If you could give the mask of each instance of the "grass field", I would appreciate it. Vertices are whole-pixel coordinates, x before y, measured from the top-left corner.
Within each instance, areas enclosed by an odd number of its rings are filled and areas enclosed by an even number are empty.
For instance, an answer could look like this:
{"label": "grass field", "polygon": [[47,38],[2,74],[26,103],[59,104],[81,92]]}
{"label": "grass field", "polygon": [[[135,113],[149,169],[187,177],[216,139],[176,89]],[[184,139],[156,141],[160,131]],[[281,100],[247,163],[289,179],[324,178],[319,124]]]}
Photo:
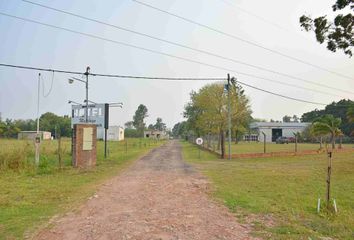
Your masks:
{"label": "grass field", "polygon": [[[332,195],[336,200],[339,211],[336,215],[323,211],[318,215],[316,211],[318,197],[323,200],[325,196],[327,161],[325,154],[290,157],[281,157],[233,160],[225,160],[219,159],[214,155],[203,151],[199,160],[198,151],[196,147],[188,143],[183,143],[183,150],[184,158],[203,172],[211,181],[214,189],[212,193],[215,198],[223,202],[238,217],[240,221],[253,222],[255,229],[254,233],[268,239],[320,239],[320,237],[330,237],[330,239],[354,239],[354,152],[336,153],[333,159],[332,182]],[[253,151],[248,148],[244,151]]]}
{"label": "grass field", "polygon": [[[254,153],[263,153],[264,151],[264,147],[263,143],[259,142],[240,142],[236,144],[233,142],[231,146],[231,151],[233,154]],[[266,152],[291,152],[295,151],[295,143],[284,144],[268,143],[266,145]],[[298,153],[299,152],[307,150],[317,150],[320,148],[320,144],[305,143],[298,143],[297,146]],[[354,144],[342,144],[342,148],[354,148]],[[228,145],[226,141],[226,152],[228,152]],[[323,147],[325,147],[324,144]],[[216,147],[213,148],[216,149]]]}
{"label": "grass field", "polygon": [[97,167],[91,170],[82,170],[71,168],[70,143],[70,139],[62,140],[62,148],[64,163],[63,169],[59,169],[57,153],[57,141],[43,141],[41,147],[41,156],[39,168],[35,168],[33,164],[34,159],[33,142],[14,140],[8,140],[0,139],[0,239],[22,239],[26,235],[33,233],[37,227],[46,222],[54,215],[62,213],[80,204],[93,194],[98,185],[108,178],[116,174],[122,169],[139,157],[151,149],[165,143],[151,140],[128,139],[127,142],[109,142],[109,157],[104,159],[103,146],[103,142],[98,142],[98,152]]}

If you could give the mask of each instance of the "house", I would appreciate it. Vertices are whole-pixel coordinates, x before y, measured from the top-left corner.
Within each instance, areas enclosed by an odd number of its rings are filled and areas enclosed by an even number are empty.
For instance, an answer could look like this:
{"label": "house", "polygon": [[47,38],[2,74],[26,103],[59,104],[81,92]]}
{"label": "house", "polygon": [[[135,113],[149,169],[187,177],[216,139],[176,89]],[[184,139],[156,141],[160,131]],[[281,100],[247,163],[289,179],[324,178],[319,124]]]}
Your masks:
{"label": "house", "polygon": [[159,139],[168,139],[169,137],[169,136],[165,131],[153,130],[147,130],[149,131],[144,131],[144,138]]}
{"label": "house", "polygon": [[[22,131],[18,133],[18,139],[21,140],[25,139],[26,140],[34,140],[36,138],[37,134],[37,132],[35,131]],[[39,131],[39,134],[42,140],[50,140],[51,138],[51,132],[45,131]]]}
{"label": "house", "polygon": [[282,137],[294,137],[294,134],[303,132],[311,123],[303,122],[300,123],[296,122],[255,122],[250,124],[250,128],[252,132],[258,135],[258,141],[264,141],[264,135],[265,133],[266,142],[275,142],[277,138]]}

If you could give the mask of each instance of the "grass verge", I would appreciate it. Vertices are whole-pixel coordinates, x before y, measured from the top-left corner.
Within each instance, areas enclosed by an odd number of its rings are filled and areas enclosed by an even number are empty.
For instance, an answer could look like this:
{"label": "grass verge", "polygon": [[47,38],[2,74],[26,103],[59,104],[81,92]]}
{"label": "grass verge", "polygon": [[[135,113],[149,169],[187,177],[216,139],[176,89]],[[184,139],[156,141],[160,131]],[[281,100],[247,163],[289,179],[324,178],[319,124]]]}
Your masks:
{"label": "grass verge", "polygon": [[[0,169],[0,239],[20,239],[32,234],[40,226],[46,222],[54,215],[63,213],[73,208],[78,206],[94,193],[98,186],[109,178],[115,175],[130,164],[136,159],[150,150],[165,143],[149,140],[129,139],[128,142],[109,142],[109,155],[107,159],[103,159],[103,142],[98,142],[98,153],[97,166],[90,170],[85,170],[75,169],[71,167],[70,142],[68,139],[63,141],[63,155],[64,165],[62,169],[58,169],[57,150],[57,141],[42,142],[40,165],[37,169],[33,167],[33,152],[28,146],[29,142],[14,140],[0,140],[1,147],[0,154],[1,161],[11,163],[8,167]],[[11,166],[15,163],[16,166]]]}
{"label": "grass verge", "polygon": [[214,187],[213,196],[223,202],[242,221],[251,222],[254,227],[254,233],[266,239],[320,239],[325,236],[334,239],[354,239],[354,156],[353,152],[335,154],[333,159],[332,180],[332,196],[336,199],[339,211],[336,215],[327,213],[323,210],[319,215],[316,211],[318,197],[324,200],[326,183],[327,159],[325,154],[309,156],[281,157],[233,160],[225,160],[219,159],[214,155],[203,151],[199,160],[197,147],[188,143],[183,143],[183,158],[193,165],[209,178]]}

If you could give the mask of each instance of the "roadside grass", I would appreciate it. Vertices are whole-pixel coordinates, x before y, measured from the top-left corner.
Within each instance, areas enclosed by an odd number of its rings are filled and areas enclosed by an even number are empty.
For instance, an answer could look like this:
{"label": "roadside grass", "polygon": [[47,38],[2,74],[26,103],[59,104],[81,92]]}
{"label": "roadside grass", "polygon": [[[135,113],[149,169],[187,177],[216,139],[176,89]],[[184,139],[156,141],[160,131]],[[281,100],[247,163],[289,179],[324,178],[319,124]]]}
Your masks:
{"label": "roadside grass", "polygon": [[[241,141],[236,144],[232,142],[231,149],[231,153],[235,154],[250,153],[263,153],[264,151],[264,146],[262,142],[249,142]],[[295,143],[284,144],[268,143],[266,145],[266,152],[294,152],[295,150]],[[297,146],[297,151],[299,152],[309,150],[317,150],[320,148],[320,144],[308,143],[298,143]],[[354,148],[354,144],[342,144],[342,148],[345,149],[350,148]],[[226,143],[226,152],[228,152],[228,146]],[[335,145],[338,147],[339,145],[340,144]],[[216,141],[214,144],[217,145]],[[325,147],[325,145],[322,146]],[[216,151],[219,152],[221,151]]]}
{"label": "roadside grass", "polygon": [[320,239],[320,237],[331,237],[331,239],[354,239],[354,152],[334,153],[332,173],[332,197],[336,199],[339,211],[337,214],[327,213],[324,208],[317,214],[317,199],[321,198],[323,204],[326,191],[327,159],[326,154],[302,156],[263,158],[223,160],[208,152],[203,151],[199,160],[197,147],[183,141],[183,155],[185,160],[193,165],[209,178],[213,186],[212,196],[224,203],[242,221],[251,221],[254,225],[254,233],[266,239]]}
{"label": "roadside grass", "polygon": [[2,168],[0,168],[0,239],[21,239],[31,235],[39,227],[44,224],[54,215],[61,214],[82,204],[89,196],[93,195],[98,186],[110,177],[114,176],[140,156],[152,149],[163,144],[163,141],[158,141],[142,139],[128,139],[127,142],[108,142],[109,155],[107,159],[104,159],[103,146],[103,141],[98,142],[97,166],[89,170],[76,169],[71,167],[70,144],[70,139],[62,139],[63,161],[63,168],[59,169],[57,151],[57,141],[43,141],[41,147],[41,156],[39,168],[35,168],[33,164],[34,159],[33,142],[14,140],[8,140],[0,139],[0,163],[2,163]]}

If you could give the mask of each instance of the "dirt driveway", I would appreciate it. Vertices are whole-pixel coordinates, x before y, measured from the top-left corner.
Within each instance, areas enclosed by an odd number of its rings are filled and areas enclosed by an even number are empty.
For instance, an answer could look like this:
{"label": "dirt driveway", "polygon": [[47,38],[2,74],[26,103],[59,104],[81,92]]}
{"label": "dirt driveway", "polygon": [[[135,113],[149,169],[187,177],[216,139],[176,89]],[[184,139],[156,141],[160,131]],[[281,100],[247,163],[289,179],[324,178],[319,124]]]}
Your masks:
{"label": "dirt driveway", "polygon": [[137,239],[184,239],[188,240],[197,239],[205,240],[218,239],[252,239],[249,235],[250,227],[237,223],[233,215],[229,213],[227,209],[213,201],[207,196],[208,186],[208,181],[182,160],[181,147],[177,141],[170,141],[169,143],[152,151],[118,176],[113,178],[101,187],[96,194],[91,198],[77,211],[67,214],[61,218],[53,221],[53,227],[42,231],[37,235],[36,239]]}

